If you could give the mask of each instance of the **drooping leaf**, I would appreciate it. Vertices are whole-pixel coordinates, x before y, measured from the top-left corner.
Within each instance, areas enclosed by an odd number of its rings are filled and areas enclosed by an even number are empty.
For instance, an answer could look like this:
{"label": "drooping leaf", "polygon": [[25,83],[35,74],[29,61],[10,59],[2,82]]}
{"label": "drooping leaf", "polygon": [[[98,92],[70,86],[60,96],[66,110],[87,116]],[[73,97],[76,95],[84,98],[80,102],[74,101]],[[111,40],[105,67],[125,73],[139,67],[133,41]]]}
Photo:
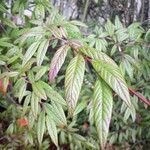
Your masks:
{"label": "drooping leaf", "polygon": [[32,112],[36,119],[36,117],[37,117],[39,105],[38,105],[40,100],[38,96],[37,97],[33,91],[31,99],[31,108]]}
{"label": "drooping leaf", "polygon": [[103,80],[99,78],[96,82],[95,84],[93,98],[93,104],[94,120],[96,127],[99,138],[101,148],[104,149],[107,141],[107,139],[109,128],[111,118],[113,103],[112,91],[108,85]]}
{"label": "drooping leaf", "polygon": [[40,98],[46,100],[47,98],[45,91],[39,81],[37,82],[33,82],[32,85],[33,90],[36,95]]}
{"label": "drooping leaf", "polygon": [[131,105],[129,93],[126,83],[119,69],[119,67],[112,66],[112,64],[108,63],[104,62],[106,61],[97,60],[93,60],[92,63],[93,66],[96,71],[107,84],[122,98],[122,101],[123,99],[130,108],[131,106]]}
{"label": "drooping leaf", "polygon": [[66,102],[60,94],[56,91],[49,85],[46,83],[42,81],[39,81],[42,86],[44,89],[48,97],[53,101],[62,105],[66,106]]}
{"label": "drooping leaf", "polygon": [[69,48],[69,46],[68,45],[64,45],[58,49],[53,58],[51,62],[49,73],[49,80],[50,82],[54,80],[54,79],[57,75],[61,67],[65,60],[66,54],[67,56],[67,52]]}
{"label": "drooping leaf", "polygon": [[42,142],[45,129],[45,112],[41,112],[39,117],[38,120],[37,127],[37,131],[38,141],[41,146],[41,144]]}
{"label": "drooping leaf", "polygon": [[40,66],[41,65],[43,61],[49,45],[49,40],[45,39],[42,43],[41,41],[41,45],[40,43],[38,50],[37,51],[37,66]]}
{"label": "drooping leaf", "polygon": [[30,46],[27,50],[23,58],[22,66],[23,65],[24,66],[30,59],[34,54],[36,51],[40,43],[41,42],[37,41],[32,44]]}
{"label": "drooping leaf", "polygon": [[68,124],[67,123],[66,117],[62,108],[59,104],[53,103],[51,104],[53,105],[51,105],[47,103],[45,103],[44,106],[46,113],[51,117],[52,115],[55,122],[56,122],[58,126],[63,127],[64,127]]}
{"label": "drooping leaf", "polygon": [[79,96],[83,80],[85,68],[85,63],[84,58],[80,55],[78,54],[77,56],[73,58],[67,68],[65,78],[65,94],[68,107],[68,108],[70,115],[73,115],[73,113],[75,109]]}
{"label": "drooping leaf", "polygon": [[56,125],[52,118],[53,117],[51,117],[47,115],[46,118],[46,123],[48,131],[49,134],[52,140],[57,147],[58,145],[58,138]]}

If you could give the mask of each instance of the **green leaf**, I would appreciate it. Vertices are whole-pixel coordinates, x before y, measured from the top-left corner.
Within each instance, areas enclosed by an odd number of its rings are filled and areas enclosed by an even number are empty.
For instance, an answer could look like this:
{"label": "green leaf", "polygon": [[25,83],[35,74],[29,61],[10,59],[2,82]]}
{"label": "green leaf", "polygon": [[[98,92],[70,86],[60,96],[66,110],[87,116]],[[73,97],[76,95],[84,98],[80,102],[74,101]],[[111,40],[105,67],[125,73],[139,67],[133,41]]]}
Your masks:
{"label": "green leaf", "polygon": [[54,80],[58,73],[65,60],[67,53],[67,52],[69,48],[69,46],[68,45],[64,45],[60,47],[57,51],[52,59],[49,72],[49,81],[52,82]]}
{"label": "green leaf", "polygon": [[37,131],[38,141],[40,145],[41,145],[43,138],[43,137],[45,130],[45,112],[41,112],[39,117],[38,120],[37,127]]}
{"label": "green leaf", "polygon": [[58,126],[63,127],[67,126],[67,122],[66,117],[62,108],[61,105],[57,104],[53,102],[52,101],[52,105],[48,104],[49,103],[44,103],[44,107],[46,112],[49,116],[53,116],[54,121],[56,122]]}
{"label": "green leaf", "polygon": [[31,69],[28,73],[28,78],[31,83],[34,82],[35,79],[34,74],[32,70]]}
{"label": "green leaf", "polygon": [[104,81],[105,79],[105,81],[125,102],[129,107],[131,107],[131,103],[129,93],[126,82],[125,81],[119,69],[119,67],[112,66],[112,64],[108,63],[107,63],[104,61],[98,60],[100,61],[96,60],[93,60],[92,63],[93,66],[96,71],[100,76]]}
{"label": "green leaf", "polygon": [[53,117],[47,116],[46,117],[46,123],[48,131],[49,134],[52,140],[57,147],[58,145],[58,138],[56,125],[52,118]]}
{"label": "green leaf", "polygon": [[48,97],[53,101],[62,105],[66,106],[66,102],[61,95],[50,86],[46,83],[42,81],[39,81],[42,86],[44,89]]}
{"label": "green leaf", "polygon": [[40,100],[39,97],[36,96],[34,92],[32,93],[31,102],[31,108],[32,112],[36,119],[38,113],[39,103]]}
{"label": "green leaf", "polygon": [[148,43],[150,43],[150,28],[146,33],[145,37],[145,41]]}
{"label": "green leaf", "polygon": [[69,22],[71,23],[71,24],[82,27],[86,27],[88,26],[84,23],[80,21],[76,20],[73,20]]}
{"label": "green leaf", "polygon": [[95,49],[91,48],[86,45],[86,46],[83,47],[79,49],[82,53],[91,58],[95,60],[99,60],[106,61],[106,62],[111,64],[115,66],[117,66],[117,65],[109,56],[102,52],[98,51]]}
{"label": "green leaf", "polygon": [[38,40],[37,42],[35,42],[32,44],[30,46],[27,50],[23,58],[22,66],[23,65],[24,66],[31,58],[35,53],[40,43]]}
{"label": "green leaf", "polygon": [[6,41],[0,40],[0,47],[13,47],[14,45],[10,43],[9,43]]}
{"label": "green leaf", "polygon": [[10,71],[12,72],[5,72],[1,74],[0,75],[0,80],[1,78],[10,77],[14,77],[18,75],[19,73],[15,71]]}
{"label": "green leaf", "polygon": [[38,4],[37,6],[36,4],[35,11],[35,15],[37,19],[43,19],[45,16],[45,8],[42,4]]}
{"label": "green leaf", "polygon": [[77,106],[74,112],[73,116],[77,115],[78,114],[87,106],[87,102],[85,101],[81,101]]}
{"label": "green leaf", "polygon": [[0,60],[0,65],[5,65],[6,63],[4,61]]}
{"label": "green leaf", "polygon": [[94,120],[98,134],[100,142],[100,145],[102,149],[104,149],[107,141],[107,139],[109,128],[111,118],[113,103],[112,91],[108,85],[104,81],[99,78],[96,82],[95,84],[93,98],[93,104]]}
{"label": "green leaf", "polygon": [[73,115],[73,113],[75,109],[79,96],[81,88],[83,81],[84,74],[85,68],[85,63],[84,58],[80,55],[78,54],[77,56],[73,58],[67,68],[65,78],[65,94],[68,107],[68,108],[70,115]]}
{"label": "green leaf", "polygon": [[32,85],[33,90],[36,95],[40,98],[46,100],[47,98],[45,91],[39,81],[37,82],[33,82]]}
{"label": "green leaf", "polygon": [[105,24],[105,28],[109,35],[112,36],[113,36],[115,29],[115,27],[109,19],[107,19],[107,23]]}
{"label": "green leaf", "polygon": [[124,27],[123,26],[121,22],[120,21],[119,17],[117,15],[115,18],[115,27],[116,29],[120,29]]}
{"label": "green leaf", "polygon": [[31,94],[28,94],[25,99],[23,105],[23,114],[25,114],[29,106],[28,106],[30,102],[31,98]]}
{"label": "green leaf", "polygon": [[27,84],[25,82],[21,87],[19,91],[19,101],[18,99],[19,103],[21,103],[22,100],[25,95]]}
{"label": "green leaf", "polygon": [[28,115],[29,127],[30,131],[32,129],[35,124],[35,118],[31,110]]}
{"label": "green leaf", "polygon": [[2,20],[3,24],[4,24],[12,28],[17,28],[17,27],[14,22],[7,18],[3,19]]}
{"label": "green leaf", "polygon": [[127,29],[123,28],[122,29],[118,29],[116,32],[116,37],[117,35],[118,42],[121,42],[127,39],[128,38]]}
{"label": "green leaf", "polygon": [[43,61],[49,45],[49,40],[46,39],[42,42],[41,43],[37,51],[37,66],[41,66],[41,65]]}
{"label": "green leaf", "polygon": [[5,12],[7,12],[7,10],[5,5],[2,1],[0,5],[0,11],[4,13]]}
{"label": "green leaf", "polygon": [[39,80],[46,72],[47,71],[47,67],[43,66],[41,66],[39,70],[38,68],[38,71],[35,76],[35,81]]}

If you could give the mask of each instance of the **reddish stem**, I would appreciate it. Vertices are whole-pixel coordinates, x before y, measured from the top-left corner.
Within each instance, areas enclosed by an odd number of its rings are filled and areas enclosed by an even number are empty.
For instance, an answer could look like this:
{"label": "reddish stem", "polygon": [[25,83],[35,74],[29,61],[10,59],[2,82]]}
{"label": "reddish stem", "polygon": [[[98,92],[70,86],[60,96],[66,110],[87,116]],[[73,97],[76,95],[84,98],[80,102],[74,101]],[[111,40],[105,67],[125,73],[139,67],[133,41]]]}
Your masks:
{"label": "reddish stem", "polygon": [[150,101],[140,94],[138,93],[134,90],[130,88],[128,88],[130,93],[134,94],[135,95],[143,102],[149,106],[150,106]]}
{"label": "reddish stem", "polygon": [[86,60],[90,62],[92,61],[92,58],[86,56],[85,59]]}

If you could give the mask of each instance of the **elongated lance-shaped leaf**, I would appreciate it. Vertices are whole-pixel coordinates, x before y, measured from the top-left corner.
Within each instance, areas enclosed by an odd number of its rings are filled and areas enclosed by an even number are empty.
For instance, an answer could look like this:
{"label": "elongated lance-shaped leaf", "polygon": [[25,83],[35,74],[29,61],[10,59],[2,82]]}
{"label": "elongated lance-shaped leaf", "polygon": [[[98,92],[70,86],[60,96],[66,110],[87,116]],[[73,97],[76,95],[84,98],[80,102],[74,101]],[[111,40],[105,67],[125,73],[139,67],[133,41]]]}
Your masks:
{"label": "elongated lance-shaped leaf", "polygon": [[96,71],[105,82],[120,96],[122,100],[124,100],[127,105],[131,108],[132,107],[131,104],[132,106],[130,99],[129,92],[125,81],[119,69],[119,67],[116,67],[111,64],[104,61],[97,60],[93,60],[92,63],[93,66]]}
{"label": "elongated lance-shaped leaf", "polygon": [[45,129],[45,112],[41,112],[38,120],[37,127],[37,131],[38,141],[41,146],[41,144],[42,142]]}
{"label": "elongated lance-shaped leaf", "polygon": [[46,103],[44,104],[44,108],[46,112],[49,116],[52,116],[54,120],[57,124],[58,126],[63,127],[67,126],[67,122],[66,117],[62,108],[61,105],[57,104],[52,102],[52,105],[48,103]]}
{"label": "elongated lance-shaped leaf", "polygon": [[68,45],[64,45],[58,49],[55,54],[51,62],[49,73],[49,80],[50,82],[54,80],[54,79],[57,75],[59,71],[65,60],[67,53],[67,52],[69,48],[69,46]]}
{"label": "elongated lance-shaped leaf", "polygon": [[117,65],[109,56],[104,53],[100,51],[95,50],[97,49],[91,48],[86,45],[86,46],[83,47],[79,49],[82,53],[91,58],[95,60],[100,60],[105,61],[112,64],[112,65],[117,66]]}
{"label": "elongated lance-shaped leaf", "polygon": [[46,123],[48,131],[49,134],[52,140],[57,147],[58,145],[58,138],[56,125],[53,119],[51,118],[53,117],[47,116],[46,117]]}
{"label": "elongated lance-shaped leaf", "polygon": [[22,66],[23,65],[24,66],[30,59],[35,53],[38,48],[38,47],[40,43],[38,40],[37,42],[35,42],[32,44],[30,46],[27,50],[23,58]]}
{"label": "elongated lance-shaped leaf", "polygon": [[66,102],[60,94],[51,87],[51,86],[44,82],[40,80],[41,81],[39,81],[42,86],[44,89],[48,97],[53,101],[62,105],[66,106],[67,105]]}
{"label": "elongated lance-shaped leaf", "polygon": [[47,39],[45,39],[40,45],[37,52],[37,65],[40,66],[41,65],[43,61],[49,45],[49,40]]}
{"label": "elongated lance-shaped leaf", "polygon": [[37,117],[39,105],[40,99],[38,96],[37,97],[33,91],[31,99],[31,109],[35,118]]}
{"label": "elongated lance-shaped leaf", "polygon": [[40,98],[46,100],[47,98],[45,91],[39,81],[37,82],[33,82],[32,85],[33,90],[36,95]]}
{"label": "elongated lance-shaped leaf", "polygon": [[73,115],[73,113],[75,109],[78,99],[81,88],[83,81],[84,74],[85,70],[85,62],[83,57],[79,54],[77,56],[73,58],[67,68],[65,78],[65,94],[68,107],[68,108],[70,115]]}
{"label": "elongated lance-shaped leaf", "polygon": [[95,84],[93,98],[93,104],[94,120],[99,138],[101,148],[104,149],[105,145],[107,141],[107,139],[109,128],[111,118],[113,103],[112,91],[110,87],[106,84],[106,82],[99,78],[96,82]]}

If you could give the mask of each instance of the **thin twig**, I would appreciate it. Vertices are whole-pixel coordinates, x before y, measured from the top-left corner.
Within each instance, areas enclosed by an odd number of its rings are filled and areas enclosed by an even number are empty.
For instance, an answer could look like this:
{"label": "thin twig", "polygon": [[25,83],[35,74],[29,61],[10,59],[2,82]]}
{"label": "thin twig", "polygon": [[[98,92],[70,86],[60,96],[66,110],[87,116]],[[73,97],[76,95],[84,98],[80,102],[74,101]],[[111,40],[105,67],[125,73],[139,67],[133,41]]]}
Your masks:
{"label": "thin twig", "polygon": [[136,96],[143,102],[149,106],[150,106],[150,101],[147,99],[142,95],[138,93],[134,90],[130,88],[128,88],[130,93],[131,93]]}

